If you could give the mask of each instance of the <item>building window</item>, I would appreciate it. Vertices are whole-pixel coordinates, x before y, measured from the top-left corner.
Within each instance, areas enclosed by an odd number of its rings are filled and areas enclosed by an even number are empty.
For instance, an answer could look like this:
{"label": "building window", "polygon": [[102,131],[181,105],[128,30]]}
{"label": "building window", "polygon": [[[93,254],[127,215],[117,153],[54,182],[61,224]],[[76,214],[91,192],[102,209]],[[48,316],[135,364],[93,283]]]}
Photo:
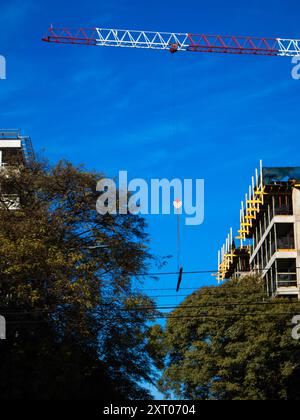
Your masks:
{"label": "building window", "polygon": [[297,287],[297,280],[296,263],[296,259],[279,259],[276,261],[277,265],[277,288]]}
{"label": "building window", "polygon": [[294,231],[294,227],[292,223],[283,223],[281,224],[276,224],[277,244],[277,250],[294,250],[295,246]]}
{"label": "building window", "polygon": [[0,152],[1,160],[0,164],[1,166],[12,165],[18,165],[22,163],[22,152],[20,148],[0,148]]}
{"label": "building window", "polygon": [[290,194],[279,194],[274,197],[275,211],[275,215],[292,215],[293,213],[292,195]]}

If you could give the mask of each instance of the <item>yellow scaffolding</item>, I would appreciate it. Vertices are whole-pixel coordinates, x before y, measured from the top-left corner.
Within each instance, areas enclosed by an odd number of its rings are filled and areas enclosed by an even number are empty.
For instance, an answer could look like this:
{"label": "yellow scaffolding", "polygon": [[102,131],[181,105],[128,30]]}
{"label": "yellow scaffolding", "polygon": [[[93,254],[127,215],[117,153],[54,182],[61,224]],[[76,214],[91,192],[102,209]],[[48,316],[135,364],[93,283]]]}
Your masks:
{"label": "yellow scaffolding", "polygon": [[[241,201],[240,220],[240,228],[238,231],[239,235],[235,238],[240,240],[240,249],[244,249],[244,243],[249,235],[254,223],[258,216],[265,201],[266,192],[263,177],[263,165],[261,160],[260,162],[260,171],[256,169],[255,174],[252,178],[252,183],[249,188],[248,194],[245,195],[245,202]],[[234,261],[238,256],[237,250],[233,246],[233,240],[232,229],[231,229],[225,244],[218,253],[218,272],[215,276],[219,282],[225,280],[227,274],[230,270]]]}
{"label": "yellow scaffolding", "polygon": [[230,269],[234,261],[234,260],[237,256],[235,252],[235,249],[233,239],[233,229],[231,228],[228,236],[226,240],[226,242],[218,253],[218,272],[216,275],[218,282],[224,281],[226,277],[226,274]]}
{"label": "yellow scaffolding", "polygon": [[245,206],[243,202],[242,203],[240,219],[240,230],[238,231],[239,235],[237,238],[243,241],[249,236],[251,228],[261,210],[261,207],[264,205],[266,192],[264,183],[263,178],[263,168],[262,161],[260,161],[260,172],[256,169],[255,173],[255,177],[252,177],[252,184],[249,188],[249,192],[246,196],[245,201]]}

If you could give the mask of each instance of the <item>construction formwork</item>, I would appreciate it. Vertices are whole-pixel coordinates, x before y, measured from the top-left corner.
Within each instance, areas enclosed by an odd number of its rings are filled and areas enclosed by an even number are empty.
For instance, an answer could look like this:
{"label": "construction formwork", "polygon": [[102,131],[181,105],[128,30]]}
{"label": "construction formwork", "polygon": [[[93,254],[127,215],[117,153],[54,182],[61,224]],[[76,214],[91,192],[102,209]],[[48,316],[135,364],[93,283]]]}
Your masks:
{"label": "construction formwork", "polygon": [[233,237],[232,230],[221,250],[218,254],[218,267],[217,280],[221,281],[245,274],[260,274],[265,280],[265,284],[268,294],[274,296],[287,296],[296,295],[300,298],[300,168],[264,168],[261,161],[260,169],[256,170],[248,191],[241,205],[238,236],[234,239],[240,241],[237,248]]}

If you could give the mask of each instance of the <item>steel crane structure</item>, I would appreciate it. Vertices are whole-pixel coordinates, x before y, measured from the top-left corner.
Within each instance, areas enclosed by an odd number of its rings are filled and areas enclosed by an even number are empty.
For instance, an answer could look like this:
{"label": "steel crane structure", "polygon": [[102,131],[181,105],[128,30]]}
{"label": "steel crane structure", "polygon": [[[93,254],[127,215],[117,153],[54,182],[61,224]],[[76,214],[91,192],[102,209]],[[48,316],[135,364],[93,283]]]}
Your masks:
{"label": "steel crane structure", "polygon": [[116,47],[137,48],[159,50],[167,50],[173,53],[185,51],[186,52],[221,53],[269,56],[300,56],[300,39],[269,38],[263,37],[210,35],[187,33],[173,33],[115,29],[93,28],[79,28],[75,29],[65,28],[55,28],[51,26],[46,35],[42,40],[46,42],[65,44],[110,47]]}

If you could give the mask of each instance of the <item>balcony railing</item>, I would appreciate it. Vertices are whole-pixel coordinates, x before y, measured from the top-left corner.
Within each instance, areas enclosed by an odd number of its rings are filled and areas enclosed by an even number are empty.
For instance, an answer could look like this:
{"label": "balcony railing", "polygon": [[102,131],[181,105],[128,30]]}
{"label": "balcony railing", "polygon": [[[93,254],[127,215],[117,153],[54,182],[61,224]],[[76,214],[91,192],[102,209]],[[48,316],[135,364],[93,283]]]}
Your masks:
{"label": "balcony railing", "polygon": [[275,215],[279,215],[277,216],[284,215],[292,215],[293,213],[293,209],[292,204],[288,205],[285,205],[280,207],[276,207],[275,210]]}
{"label": "balcony railing", "polygon": [[284,288],[297,287],[297,274],[295,273],[277,273],[277,288]]}

